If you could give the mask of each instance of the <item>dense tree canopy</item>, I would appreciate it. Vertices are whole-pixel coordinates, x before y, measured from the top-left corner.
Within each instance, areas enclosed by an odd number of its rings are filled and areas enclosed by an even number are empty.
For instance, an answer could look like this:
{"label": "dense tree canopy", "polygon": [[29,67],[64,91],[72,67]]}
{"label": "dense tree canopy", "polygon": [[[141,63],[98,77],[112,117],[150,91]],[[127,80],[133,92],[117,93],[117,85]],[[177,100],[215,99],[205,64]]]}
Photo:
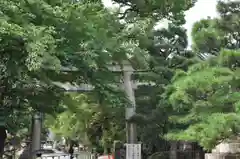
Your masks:
{"label": "dense tree canopy", "polygon": [[220,1],[217,6],[217,10],[220,16],[219,18],[211,19],[204,19],[200,21],[195,24],[192,30],[193,44],[193,50],[194,48],[197,52],[206,53],[210,53],[215,55],[219,54],[219,51],[223,48],[232,49],[239,48],[239,29],[238,29],[240,25],[239,20],[239,4],[240,6],[239,2],[235,1],[231,1],[227,3],[223,2]]}
{"label": "dense tree canopy", "polygon": [[[138,137],[146,146],[149,154],[159,151],[167,151],[171,142],[166,141],[165,135],[169,139],[197,142],[206,149],[210,149],[223,140],[239,133],[239,91],[239,49],[240,43],[239,36],[240,20],[239,13],[240,3],[235,1],[231,2],[218,2],[217,8],[220,17],[204,19],[195,24],[192,30],[193,47],[191,51],[185,49],[188,45],[186,31],[183,27],[185,23],[184,12],[193,6],[196,1],[190,0],[150,0],[113,0],[125,9],[123,14],[121,10],[112,12],[104,6],[100,0],[85,1],[51,0],[0,0],[1,9],[0,30],[0,83],[1,89],[0,100],[1,104],[0,127],[0,153],[3,149],[3,143],[5,139],[3,132],[7,130],[14,135],[28,127],[32,112],[40,111],[47,114],[46,125],[59,137],[64,137],[70,140],[74,139],[92,145],[107,148],[111,146],[114,140],[125,140],[125,129],[124,110],[128,101],[119,86],[121,80],[121,73],[109,71],[109,65],[116,64],[122,65],[125,60],[129,61],[136,70],[144,70],[133,75],[134,80],[140,83],[135,92],[137,107],[137,114],[129,120],[138,124]],[[92,92],[66,93],[52,82],[67,82],[77,85],[87,83],[93,86]],[[168,27],[157,29],[154,27],[163,20],[168,20]]]}
{"label": "dense tree canopy", "polygon": [[182,19],[184,22],[184,11],[187,10],[192,7],[195,2],[195,0],[185,0],[177,1],[177,4],[175,0],[129,0],[114,0],[114,2],[118,3],[122,6],[127,8],[128,9],[124,12],[122,17],[126,18],[129,17],[137,17],[135,16],[144,17],[151,17],[155,20],[161,20],[165,18],[170,20],[174,19],[178,19],[179,22],[182,23]]}
{"label": "dense tree canopy", "polygon": [[[39,1],[25,0],[18,1],[12,0],[10,1],[0,0],[1,7],[0,11],[1,17],[0,24],[1,44],[0,42],[1,54],[1,106],[3,118],[8,123],[4,124],[2,120],[0,124],[10,131],[11,125],[16,125],[29,124],[22,121],[13,119],[19,117],[19,115],[30,114],[35,111],[39,111],[49,113],[53,113],[61,109],[59,103],[62,99],[62,91],[52,84],[52,80],[56,80],[55,74],[60,76],[62,67],[73,67],[78,69],[78,75],[74,77],[74,82],[78,83],[82,83],[87,81],[95,85],[99,93],[107,85],[106,83],[112,78],[111,73],[107,68],[107,64],[112,61],[120,62],[125,59],[127,59],[127,55],[142,54],[138,58],[144,57],[145,50],[139,48],[137,40],[126,38],[125,28],[118,21],[115,16],[109,13],[100,3],[96,2],[91,3],[63,1],[47,1],[43,0]],[[1,145],[5,141],[1,138]],[[15,121],[20,123],[10,124]],[[102,93],[106,95],[106,90]],[[29,126],[23,125],[24,128]],[[17,129],[12,132],[17,132]]]}
{"label": "dense tree canopy", "polygon": [[[219,2],[217,8],[220,14],[220,17],[215,19],[205,19],[195,24],[192,34],[194,42],[193,49],[200,55],[206,55],[207,60],[193,65],[186,71],[178,71],[172,80],[173,84],[168,86],[166,94],[174,110],[169,119],[174,125],[171,133],[169,133],[167,137],[171,139],[194,141],[196,141],[206,149],[210,150],[220,142],[238,134],[239,130],[239,70],[239,39],[235,36],[239,34],[239,29],[237,29],[239,17],[239,2]],[[211,54],[215,57],[210,56]]]}
{"label": "dense tree canopy", "polygon": [[[192,6],[194,2],[192,1],[181,1],[181,3],[175,4],[172,0],[173,6],[168,3],[159,3],[161,6],[158,10],[154,3],[149,4],[149,9],[141,13],[132,8],[126,11],[125,23],[119,24],[115,27],[120,27],[120,32],[122,30],[124,40],[134,39],[138,41],[141,49],[149,52],[148,56],[150,60],[149,65],[152,66],[153,71],[139,75],[136,75],[137,80],[141,81],[154,82],[158,80],[156,88],[146,86],[145,88],[141,87],[136,91],[137,100],[143,98],[140,88],[144,92],[153,91],[150,89],[157,89],[152,94],[150,99],[152,104],[145,105],[141,110],[140,106],[144,105],[141,101],[137,102],[139,105],[138,109],[140,117],[145,116],[148,118],[153,111],[155,111],[156,115],[144,122],[150,124],[152,120],[156,121],[156,116],[165,112],[159,112],[160,108],[156,108],[158,104],[158,99],[153,100],[160,91],[161,94],[163,90],[163,85],[167,84],[173,74],[171,67],[185,67],[188,65],[185,59],[191,57],[189,53],[184,51],[187,45],[187,40],[185,30],[181,27],[185,22],[183,12]],[[113,139],[122,139],[124,134],[124,113],[119,116],[113,112],[124,112],[124,106],[122,107],[116,107],[113,109],[105,104],[104,103],[105,110],[99,112],[99,117],[95,118],[93,115],[94,123],[95,130],[98,126],[103,127],[104,122],[100,116],[108,117],[106,118],[107,123],[113,123],[114,126],[108,125],[106,129],[104,128],[96,133],[93,141],[96,141],[95,137],[103,139],[107,137],[106,141],[110,139],[111,143]],[[159,133],[163,133],[164,130],[154,126],[153,122],[153,128],[156,133],[152,139],[147,139],[144,137],[149,137],[149,133],[154,131],[150,130],[145,132],[140,132],[140,138],[150,146],[154,145],[153,141],[158,139]],[[158,20],[164,19],[164,18],[168,19],[170,23],[169,28],[161,30],[154,30],[154,26]],[[136,60],[139,61],[139,55],[132,59],[133,65],[136,69],[142,69],[142,65],[136,65]],[[178,55],[173,60],[167,61],[168,56],[173,54]],[[110,45],[109,50],[114,48],[113,52],[116,52],[116,46]],[[107,77],[103,72],[98,72],[101,77]],[[126,6],[128,4],[121,1],[115,1]],[[165,120],[158,122],[159,125],[164,125]],[[155,11],[159,12],[154,18],[150,15],[155,15]],[[120,138],[119,135],[113,135],[116,133],[121,133]],[[167,7],[171,12],[165,11]],[[132,1],[131,6],[136,5]],[[94,74],[94,79],[96,79],[96,74]],[[138,124],[143,125],[143,123],[138,122]],[[122,58],[117,57],[118,60]],[[112,82],[111,79],[108,83]],[[81,62],[77,63],[81,65]],[[159,74],[163,74],[165,75],[157,75]],[[161,140],[157,140],[159,143]],[[148,112],[144,111],[148,110]],[[140,14],[133,14],[138,13]]]}
{"label": "dense tree canopy", "polygon": [[[226,59],[230,56],[234,57],[235,61],[239,56],[239,51],[233,51],[223,50],[218,62],[210,65],[208,61],[194,65],[186,72],[179,73],[175,78],[172,88],[168,88],[174,93],[170,93],[169,100],[177,114],[170,117],[173,122],[184,124],[187,129],[176,136],[181,140],[187,140],[198,141],[203,146],[210,149],[223,139],[235,134],[239,131],[238,125],[239,123],[238,111],[239,103],[239,84],[238,86],[239,73],[223,65],[231,65],[232,60]],[[222,65],[223,60],[226,63]]]}

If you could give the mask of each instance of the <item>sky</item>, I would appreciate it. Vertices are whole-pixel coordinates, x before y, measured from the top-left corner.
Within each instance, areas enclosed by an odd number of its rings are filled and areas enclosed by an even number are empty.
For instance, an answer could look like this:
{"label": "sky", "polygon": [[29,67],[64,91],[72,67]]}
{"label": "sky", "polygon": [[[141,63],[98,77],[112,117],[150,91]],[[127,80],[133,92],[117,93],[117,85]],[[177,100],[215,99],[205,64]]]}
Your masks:
{"label": "sky", "polygon": [[198,1],[195,6],[186,12],[186,22],[185,27],[187,30],[189,45],[191,45],[191,32],[193,24],[198,21],[204,18],[211,17],[216,17],[217,15],[216,9],[217,1],[218,0],[198,0]]}
{"label": "sky", "polygon": [[[189,42],[189,47],[191,44],[191,31],[193,24],[201,19],[206,18],[210,16],[211,17],[215,17],[217,16],[216,9],[217,0],[198,0],[198,1],[194,7],[187,11],[186,12],[186,23],[184,27],[187,29],[188,38]],[[104,3],[106,7],[112,7],[113,5],[111,1],[112,0],[103,0],[103,4]]]}

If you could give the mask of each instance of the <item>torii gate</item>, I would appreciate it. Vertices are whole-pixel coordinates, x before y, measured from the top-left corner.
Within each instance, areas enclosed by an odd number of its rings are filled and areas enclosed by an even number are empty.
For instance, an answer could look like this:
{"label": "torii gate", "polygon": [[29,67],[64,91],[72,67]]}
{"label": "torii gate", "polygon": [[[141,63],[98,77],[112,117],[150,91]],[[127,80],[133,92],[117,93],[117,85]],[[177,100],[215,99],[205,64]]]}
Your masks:
{"label": "torii gate", "polygon": [[[117,72],[123,72],[123,83],[122,87],[124,90],[128,98],[131,103],[131,106],[125,108],[125,112],[126,126],[127,131],[126,134],[127,139],[127,143],[137,143],[137,138],[136,125],[137,124],[128,122],[128,121],[131,117],[135,115],[136,111],[136,104],[135,100],[134,89],[136,89],[138,84],[132,82],[131,77],[131,75],[135,72],[146,72],[146,70],[142,70],[138,71],[134,70],[131,65],[127,62],[125,62],[123,66],[123,68],[118,65],[111,65],[108,67],[110,71]],[[36,113],[34,116],[32,140],[32,151],[40,149],[41,145],[40,139],[41,129],[41,114]],[[56,85],[60,87],[65,89],[67,91],[90,91],[94,90],[94,86],[87,84],[75,85],[65,84],[57,82],[52,82]],[[67,69],[69,70],[67,71],[77,71],[76,68],[72,68],[74,69],[72,70],[68,68],[63,68],[63,71]],[[141,85],[144,84],[143,82]]]}
{"label": "torii gate", "polygon": [[[121,87],[122,87],[128,98],[131,103],[131,106],[126,107],[125,113],[125,117],[126,121],[128,121],[131,117],[135,115],[136,109],[136,104],[135,100],[134,89],[136,89],[138,85],[137,83],[132,82],[131,77],[134,72],[136,72],[128,62],[124,62],[123,67],[122,67],[118,65],[109,65],[108,68],[110,71],[115,72],[123,72],[123,82]],[[65,84],[58,82],[54,82],[54,84],[66,90],[71,92],[74,91],[78,92],[79,91],[93,91],[94,89],[93,85],[87,84],[73,85],[69,83],[65,83]],[[135,123],[131,123],[127,122],[126,124],[126,128],[127,130],[126,135],[127,139],[127,143],[136,143],[137,141],[136,127]],[[75,68],[70,69],[66,68],[65,67],[65,71],[77,71],[77,69]],[[136,71],[139,72],[147,72],[144,70],[140,71]]]}

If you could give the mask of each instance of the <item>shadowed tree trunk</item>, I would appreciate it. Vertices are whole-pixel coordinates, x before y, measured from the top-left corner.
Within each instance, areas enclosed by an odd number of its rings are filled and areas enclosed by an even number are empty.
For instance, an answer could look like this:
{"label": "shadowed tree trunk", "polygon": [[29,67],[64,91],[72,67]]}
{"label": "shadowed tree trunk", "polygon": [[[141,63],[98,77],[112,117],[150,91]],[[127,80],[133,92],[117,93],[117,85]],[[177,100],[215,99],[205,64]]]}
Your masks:
{"label": "shadowed tree trunk", "polygon": [[0,127],[0,158],[2,158],[4,150],[5,141],[7,136],[6,132],[6,128],[4,127]]}

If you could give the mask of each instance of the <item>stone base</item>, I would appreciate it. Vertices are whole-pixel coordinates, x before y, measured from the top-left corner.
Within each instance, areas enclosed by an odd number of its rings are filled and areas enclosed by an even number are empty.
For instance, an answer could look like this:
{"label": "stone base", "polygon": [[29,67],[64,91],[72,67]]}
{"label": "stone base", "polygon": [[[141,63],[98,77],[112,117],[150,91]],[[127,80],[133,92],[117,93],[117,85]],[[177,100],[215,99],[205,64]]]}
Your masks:
{"label": "stone base", "polygon": [[221,153],[209,153],[205,154],[205,159],[240,159],[240,154],[239,153],[237,154]]}

